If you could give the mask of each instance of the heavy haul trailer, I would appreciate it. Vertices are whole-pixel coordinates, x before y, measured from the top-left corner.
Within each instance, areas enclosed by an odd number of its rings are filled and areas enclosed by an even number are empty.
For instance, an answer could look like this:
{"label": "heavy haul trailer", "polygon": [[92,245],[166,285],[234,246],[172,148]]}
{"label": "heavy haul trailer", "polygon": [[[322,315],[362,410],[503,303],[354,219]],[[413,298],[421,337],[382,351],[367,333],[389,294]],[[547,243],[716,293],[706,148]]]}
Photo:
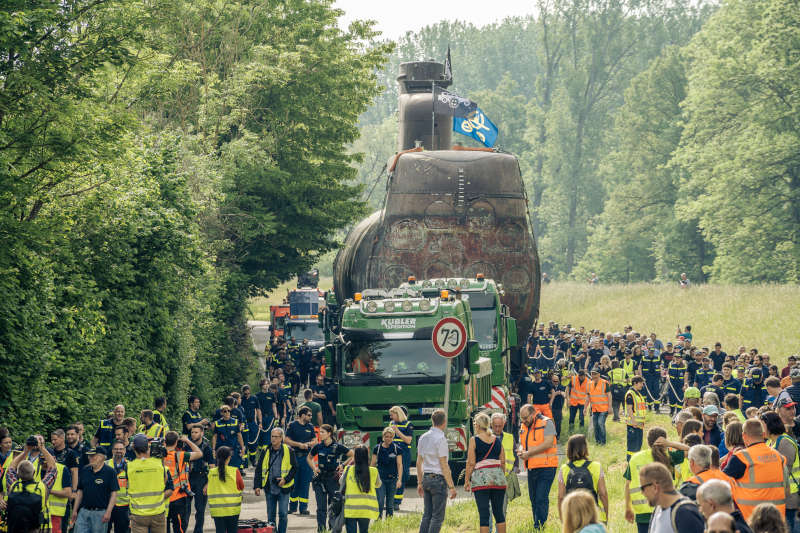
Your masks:
{"label": "heavy haul trailer", "polygon": [[367,290],[344,302],[328,348],[333,362],[334,378],[338,385],[337,424],[341,429],[341,442],[347,446],[369,444],[370,448],[380,441],[382,431],[390,422],[388,411],[393,405],[401,405],[407,410],[409,419],[415,428],[411,445],[412,461],[416,459],[416,446],[419,436],[429,429],[431,412],[443,406],[445,386],[444,378],[447,361],[434,352],[431,339],[432,329],[444,317],[456,317],[466,326],[468,341],[462,353],[452,360],[447,437],[454,471],[460,470],[465,463],[468,439],[472,434],[471,419],[476,412],[492,406],[493,360],[489,357],[483,357],[475,333],[472,311],[467,299],[447,290],[439,290],[432,294],[405,287],[391,290]]}

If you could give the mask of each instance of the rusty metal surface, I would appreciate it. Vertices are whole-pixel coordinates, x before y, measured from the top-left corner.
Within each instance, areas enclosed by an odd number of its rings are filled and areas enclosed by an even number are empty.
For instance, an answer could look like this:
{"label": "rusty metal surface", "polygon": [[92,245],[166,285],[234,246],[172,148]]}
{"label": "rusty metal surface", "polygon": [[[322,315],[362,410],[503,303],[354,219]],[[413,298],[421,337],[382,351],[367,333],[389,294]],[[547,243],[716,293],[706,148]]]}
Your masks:
{"label": "rusty metal surface", "polygon": [[340,301],[363,289],[396,287],[411,275],[421,279],[439,277],[473,277],[479,272],[502,283],[506,292],[503,301],[510,306],[513,316],[518,319],[521,338],[538,316],[540,280],[538,254],[527,216],[525,195],[517,161],[513,155],[499,153],[444,150],[404,154],[399,160],[395,171],[391,176],[384,210],[373,213],[350,232],[334,264],[334,284]]}

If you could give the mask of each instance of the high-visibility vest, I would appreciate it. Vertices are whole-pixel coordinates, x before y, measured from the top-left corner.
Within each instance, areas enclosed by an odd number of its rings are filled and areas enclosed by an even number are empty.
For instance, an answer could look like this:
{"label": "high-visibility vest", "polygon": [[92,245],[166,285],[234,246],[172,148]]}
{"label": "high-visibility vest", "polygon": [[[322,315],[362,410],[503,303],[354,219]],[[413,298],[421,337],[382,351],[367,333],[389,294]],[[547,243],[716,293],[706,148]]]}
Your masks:
{"label": "high-visibility vest", "polygon": [[746,520],[750,517],[756,506],[762,503],[773,503],[779,510],[782,517],[785,513],[784,471],[785,463],[785,457],[762,442],[739,451],[733,455],[745,465],[745,472],[733,487],[733,497],[742,514]]}
{"label": "high-visibility vest", "polygon": [[633,511],[636,515],[652,514],[654,509],[649,504],[645,496],[642,491],[639,470],[646,465],[653,462],[653,458],[651,450],[647,449],[638,452],[632,455],[629,464],[631,478],[629,488]]}
{"label": "high-visibility vest", "polygon": [[644,425],[646,420],[647,410],[646,400],[644,396],[634,389],[629,389],[626,394],[625,408],[628,409],[627,399],[628,395],[632,397],[634,406],[633,411],[627,413],[628,417],[627,424],[636,427],[642,428]]}
{"label": "high-visibility vest", "polygon": [[[599,462],[586,459],[580,459],[571,463],[575,467],[580,467],[585,466],[591,475],[595,494],[599,494],[599,482],[602,471],[602,466]],[[563,479],[565,486],[571,469],[569,463],[564,463],[560,469],[561,479]],[[605,522],[607,519],[606,512],[598,505],[599,520]]]}
{"label": "high-visibility vest", "polygon": [[189,486],[188,473],[188,469],[184,457],[184,451],[168,451],[162,462],[167,469],[172,480],[174,489],[170,497],[170,503],[186,496],[185,491],[179,490],[184,481],[187,487]]}
{"label": "high-visibility vest", "polygon": [[208,477],[207,491],[208,501],[208,506],[212,517],[218,517],[235,516],[240,514],[242,498],[242,492],[237,486],[237,469],[226,464],[225,469],[225,481],[220,481],[219,471],[219,467],[209,469]]}
{"label": "high-visibility vest", "polygon": [[674,483],[675,488],[679,488],[684,481],[688,481],[692,474],[689,464],[688,458],[685,458],[683,462],[675,467],[673,475]]}
{"label": "high-visibility vest", "polygon": [[609,374],[611,385],[622,385],[626,384],[626,379],[625,372],[623,368],[617,367],[619,368],[612,369]]}
{"label": "high-visibility vest", "polygon": [[502,440],[502,444],[505,455],[505,471],[507,474],[512,471],[514,464],[515,460],[514,455],[514,439],[512,434],[503,431]]}
{"label": "high-visibility vest", "polygon": [[[286,444],[282,444],[283,453],[281,461],[281,476],[285,480],[291,469],[290,449]],[[265,488],[269,488],[269,471],[270,455],[272,451],[271,445],[266,450],[262,463],[262,478]],[[283,489],[286,489],[294,485],[294,478],[283,485]]]}
{"label": "high-visibility vest", "polygon": [[164,435],[164,427],[157,423],[153,423],[148,429],[144,424],[140,424],[137,429],[137,432],[145,435],[149,439],[162,438]]}
{"label": "high-visibility vest", "polygon": [[687,482],[692,484],[701,485],[707,481],[713,479],[718,479],[727,482],[732,486],[734,483],[733,479],[718,468],[712,468],[701,472],[688,479]]}
{"label": "high-visibility vest", "polygon": [[746,417],[742,411],[741,408],[739,408],[732,411],[733,412],[734,412],[741,423],[744,423],[746,421]]}
{"label": "high-visibility vest", "polygon": [[800,450],[796,441],[788,435],[784,434],[779,436],[774,443],[770,443],[770,447],[777,450],[778,445],[782,439],[786,439],[793,445],[795,452],[794,462],[789,469],[790,475],[790,492],[793,494],[800,492],[800,483],[797,481],[800,480]]}
{"label": "high-visibility vest", "polygon": [[625,374],[626,379],[629,380],[635,375],[635,366],[636,362],[632,359],[630,361],[626,360],[622,360],[622,368]]}
{"label": "high-visibility vest", "polygon": [[44,520],[43,524],[49,524],[51,521],[48,502],[48,492],[46,487],[42,481],[36,480],[25,482],[18,480],[11,486],[9,493],[26,491],[35,494],[39,494],[41,497],[41,510]]}
{"label": "high-visibility vest", "polygon": [[[57,496],[51,493],[47,500],[47,508],[50,515],[64,517],[66,513],[68,498],[60,496]],[[65,468],[64,464],[56,463],[57,473],[52,489],[57,490],[62,490],[66,487],[63,486],[63,475]]]}
{"label": "high-visibility vest", "polygon": [[378,477],[378,472],[376,467],[369,467],[370,479],[370,486],[368,492],[362,492],[355,477],[355,467],[348,467],[346,474],[346,480],[344,500],[344,518],[367,518],[375,520],[379,515],[379,510],[375,485]]}
{"label": "high-visibility vest", "polygon": [[[520,429],[520,441],[526,451],[539,445],[545,443],[544,431],[546,424],[550,419],[539,413],[535,416],[533,424],[530,428],[523,424]],[[527,459],[524,463],[528,469],[550,467],[558,467],[558,461],[556,436],[553,434],[551,447],[542,452]]]}
{"label": "high-visibility vest", "polygon": [[137,516],[152,516],[166,512],[166,500],[164,494],[166,487],[166,477],[168,473],[161,460],[150,457],[143,459],[137,459],[127,463],[128,490],[130,514]]}
{"label": "high-visibility vest", "polygon": [[153,410],[153,421],[156,423],[161,425],[164,429],[164,433],[169,432],[169,426],[163,414],[157,410]]}
{"label": "high-visibility vest", "polygon": [[589,399],[591,406],[592,412],[608,412],[609,408],[607,382],[600,378],[597,382],[591,381],[589,385]]}
{"label": "high-visibility vest", "polygon": [[[127,469],[126,465],[127,461],[123,460],[123,467],[116,473],[118,481],[119,489],[116,500],[115,507],[127,507],[129,503],[128,488]],[[105,462],[107,465],[116,471],[116,467],[113,458]]]}
{"label": "high-visibility vest", "polygon": [[587,398],[588,384],[591,380],[586,379],[581,383],[578,375],[572,377],[570,396],[570,406],[586,405],[585,404]]}

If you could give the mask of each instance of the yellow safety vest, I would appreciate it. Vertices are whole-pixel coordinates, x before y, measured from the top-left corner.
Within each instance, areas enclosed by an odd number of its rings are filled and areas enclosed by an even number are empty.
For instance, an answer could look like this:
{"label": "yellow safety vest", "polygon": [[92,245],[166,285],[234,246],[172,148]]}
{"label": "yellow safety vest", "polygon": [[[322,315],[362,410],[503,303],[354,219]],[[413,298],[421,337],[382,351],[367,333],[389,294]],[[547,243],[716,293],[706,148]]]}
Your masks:
{"label": "yellow safety vest", "polygon": [[[47,503],[48,512],[53,516],[60,516],[62,517],[66,515],[67,503],[68,499],[65,497],[57,496],[53,494],[50,494]],[[66,487],[63,486],[63,475],[65,468],[64,464],[56,463],[57,475],[52,488],[56,490],[62,490]]]}
{"label": "yellow safety vest", "polygon": [[144,516],[153,516],[166,512],[166,502],[165,495],[167,470],[159,459],[150,457],[127,462],[127,470],[129,505],[131,515]]}
{"label": "yellow safety vest", "polygon": [[626,377],[624,369],[617,367],[619,368],[612,369],[609,374],[610,380],[611,385],[624,385],[626,382]]}
{"label": "yellow safety vest", "polygon": [[138,425],[137,432],[143,434],[150,439],[161,438],[164,436],[165,432],[164,427],[158,423],[154,423],[147,429],[144,424]]}
{"label": "yellow safety vest", "polygon": [[630,361],[624,360],[622,362],[622,367],[626,377],[628,381],[635,375],[634,366],[635,368],[635,362],[632,358]]}
{"label": "yellow safety vest", "polygon": [[[599,495],[599,482],[602,471],[602,466],[599,462],[581,459],[573,462],[574,467],[586,466],[587,469],[592,477],[594,491]],[[561,478],[566,486],[567,479],[571,470],[568,463],[566,463],[561,466]],[[606,512],[599,505],[599,500],[598,503],[598,509],[601,521],[607,521]]]}
{"label": "yellow safety vest", "polygon": [[164,415],[160,411],[154,410],[154,415],[153,421],[156,423],[161,425],[164,429],[164,433],[169,432],[169,427]]}
{"label": "yellow safety vest", "polygon": [[[283,454],[281,461],[281,477],[286,478],[291,470],[290,449],[286,444],[282,444]],[[265,488],[269,488],[269,472],[270,454],[272,450],[271,446],[266,449],[266,452],[262,462],[262,478]],[[294,479],[293,479],[283,485],[283,489],[286,489],[294,485]]]}
{"label": "yellow safety vest", "polygon": [[[127,467],[123,467],[117,474],[119,489],[116,502],[114,507],[125,507],[129,505],[128,485],[127,472]],[[106,461],[106,464],[116,471],[116,470],[113,458]]]}
{"label": "yellow safety vest", "polygon": [[513,436],[509,433],[503,432],[502,441],[502,445],[504,450],[505,456],[505,469],[506,475],[513,470],[515,460],[514,453],[514,440]]}
{"label": "yellow safety vest", "polygon": [[646,421],[647,409],[646,401],[643,395],[634,389],[627,390],[626,396],[625,407],[627,412],[627,397],[629,394],[633,399],[634,407],[632,413],[628,412],[629,419],[627,424],[636,427],[643,427]]}
{"label": "yellow safety vest", "polygon": [[237,488],[237,468],[225,465],[225,481],[220,481],[219,468],[213,468],[209,470],[207,487],[208,505],[212,517],[218,517],[235,516],[240,514],[242,498],[242,491]]}
{"label": "yellow safety vest", "polygon": [[378,477],[378,472],[376,467],[369,467],[370,477],[370,487],[368,492],[362,492],[355,477],[355,467],[348,467],[346,474],[346,481],[344,503],[344,518],[367,518],[375,520],[379,517],[379,512],[376,489],[376,484]]}
{"label": "yellow safety vest", "polygon": [[776,441],[768,443],[770,447],[777,450],[777,447],[781,439],[786,438],[794,447],[796,452],[794,462],[789,468],[790,472],[790,491],[792,495],[800,492],[800,450],[796,441],[792,437],[785,435],[780,435]]}
{"label": "yellow safety vest", "polygon": [[23,492],[23,490],[33,494],[39,494],[41,497],[42,513],[44,520],[43,524],[50,524],[51,520],[47,499],[48,493],[45,484],[39,480],[24,483],[18,479],[10,488],[10,492]]}
{"label": "yellow safety vest", "polygon": [[630,495],[632,503],[632,507],[635,514],[652,514],[654,508],[649,505],[647,500],[642,491],[639,473],[639,470],[646,465],[653,462],[652,451],[649,449],[632,454],[629,464],[631,478],[630,483]]}
{"label": "yellow safety vest", "polygon": [[684,459],[682,463],[675,468],[674,477],[674,485],[677,489],[684,481],[688,481],[693,475],[689,467],[689,463],[688,459]]}

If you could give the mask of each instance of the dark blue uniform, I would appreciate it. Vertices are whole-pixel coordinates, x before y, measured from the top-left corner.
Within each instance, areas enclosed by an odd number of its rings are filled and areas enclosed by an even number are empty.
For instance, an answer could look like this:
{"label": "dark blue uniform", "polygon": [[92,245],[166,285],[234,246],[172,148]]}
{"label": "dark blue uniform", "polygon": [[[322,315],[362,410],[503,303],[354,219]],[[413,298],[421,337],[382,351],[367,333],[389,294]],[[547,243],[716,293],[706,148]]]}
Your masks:
{"label": "dark blue uniform", "polygon": [[187,409],[183,415],[182,418],[183,433],[186,435],[190,435],[191,431],[190,430],[190,425],[198,424],[202,421],[203,417],[199,412],[195,412]]}
{"label": "dark blue uniform", "polygon": [[241,404],[241,408],[244,412],[245,422],[244,426],[243,437],[247,451],[247,457],[251,464],[255,464],[256,456],[260,440],[258,425],[256,421],[256,410],[260,409],[258,399],[251,394],[246,398],[242,396]]}
{"label": "dark blue uniform", "polygon": [[377,444],[373,450],[373,454],[376,458],[376,464],[379,476],[381,480],[382,486],[377,489],[379,512],[382,516],[385,508],[386,516],[393,516],[393,504],[398,475],[397,458],[401,453],[396,443],[392,442],[388,447],[384,447],[382,443]]}
{"label": "dark blue uniform", "polygon": [[660,405],[660,382],[661,360],[659,355],[656,355],[655,351],[651,351],[642,356],[641,365],[642,376],[645,380],[645,387],[642,392],[646,399],[647,405],[657,412]]}
{"label": "dark blue uniform", "polygon": [[[396,511],[402,502],[405,487],[410,476],[410,466],[411,462],[410,445],[407,444],[396,434],[393,442],[399,447],[403,464],[402,481],[400,488],[396,492],[394,496],[394,507]],[[413,432],[414,428],[410,421],[407,420],[401,423],[392,422],[391,425],[398,431],[404,435],[413,437]]]}
{"label": "dark blue uniform", "polygon": [[737,379],[732,377],[729,379],[723,381],[722,389],[725,397],[728,394],[732,394],[739,395],[741,388],[741,382]]}
{"label": "dark blue uniform", "polygon": [[262,449],[269,445],[270,441],[270,432],[272,429],[275,422],[274,417],[274,410],[273,408],[276,401],[275,395],[270,391],[266,392],[259,392],[256,396],[262,416],[261,427],[262,430],[259,444]]}
{"label": "dark blue uniform", "polygon": [[701,368],[696,371],[694,378],[697,387],[701,389],[706,386],[710,384],[713,377],[713,375],[717,372],[712,368],[707,369]]}
{"label": "dark blue uniform", "polygon": [[346,459],[349,449],[333,440],[329,445],[322,443],[314,445],[308,454],[312,457],[317,456],[319,472],[313,479],[312,485],[314,490],[317,509],[316,513],[318,528],[318,532],[333,528],[327,522],[327,508],[330,501],[330,496],[334,494],[338,488],[335,474],[338,467]]}
{"label": "dark blue uniform", "polygon": [[766,405],[767,392],[762,379],[757,383],[751,378],[746,380],[741,389],[742,404],[741,408],[743,412],[750,407],[755,407],[759,408]]}
{"label": "dark blue uniform", "polygon": [[214,421],[213,431],[217,438],[214,449],[218,449],[222,446],[228,446],[233,450],[233,454],[230,460],[229,465],[238,469],[242,464],[241,452],[238,440],[238,436],[240,432],[240,421],[232,416],[228,421],[221,419]]}
{"label": "dark blue uniform", "polygon": [[[289,513],[297,512],[299,505],[299,512],[306,512],[308,507],[309,485],[312,479],[312,471],[306,460],[309,450],[293,448],[297,459],[298,468],[289,502]],[[305,443],[312,442],[316,437],[315,429],[312,423],[302,424],[296,420],[290,423],[286,431],[286,437],[298,443]]]}
{"label": "dark blue uniform", "polygon": [[671,411],[681,410],[683,406],[683,387],[685,383],[685,375],[687,371],[687,365],[679,358],[675,358],[669,365],[667,371],[670,386],[668,386],[668,394]]}

